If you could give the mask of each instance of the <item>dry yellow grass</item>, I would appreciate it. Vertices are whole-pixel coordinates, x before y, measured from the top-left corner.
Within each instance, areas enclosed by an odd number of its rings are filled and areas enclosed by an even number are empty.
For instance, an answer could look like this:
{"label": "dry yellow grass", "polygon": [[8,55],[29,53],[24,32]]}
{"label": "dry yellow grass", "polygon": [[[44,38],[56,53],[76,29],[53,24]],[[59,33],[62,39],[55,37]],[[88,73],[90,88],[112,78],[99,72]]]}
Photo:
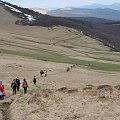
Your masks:
{"label": "dry yellow grass", "polygon": [[[57,120],[61,119],[64,120],[66,119],[71,120],[76,119],[80,120],[80,119],[84,120],[88,119],[95,120],[118,119],[120,118],[119,111],[119,91],[118,87],[113,87],[119,85],[120,73],[103,72],[84,69],[77,66],[72,69],[68,72],[66,72],[66,68],[71,65],[67,64],[59,63],[46,62],[38,60],[29,59],[22,57],[8,56],[2,55],[0,58],[1,63],[0,64],[0,74],[1,78],[5,84],[7,95],[4,102],[10,102],[12,99],[12,102],[9,109],[10,109],[9,114],[11,114],[11,119],[22,120],[24,119],[29,120],[36,119],[34,120],[39,120],[43,119],[48,120]],[[11,81],[18,75],[22,81],[25,76],[29,84],[28,93],[27,95],[23,95],[22,90],[22,86],[20,91],[14,96],[12,96],[12,92],[10,86]],[[47,69],[48,73],[48,77],[40,77],[39,72],[40,69]],[[33,86],[32,79],[35,74],[37,77],[37,86]]]}

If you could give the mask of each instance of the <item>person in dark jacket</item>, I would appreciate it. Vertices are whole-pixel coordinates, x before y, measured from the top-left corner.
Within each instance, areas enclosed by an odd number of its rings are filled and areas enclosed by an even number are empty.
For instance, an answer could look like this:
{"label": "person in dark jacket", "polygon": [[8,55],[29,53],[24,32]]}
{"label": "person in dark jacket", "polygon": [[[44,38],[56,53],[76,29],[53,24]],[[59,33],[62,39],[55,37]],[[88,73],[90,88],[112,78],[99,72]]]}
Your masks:
{"label": "person in dark jacket", "polygon": [[36,76],[34,76],[33,81],[34,85],[36,85]]}
{"label": "person in dark jacket", "polygon": [[27,92],[28,84],[25,78],[24,77],[22,86],[24,89],[24,94],[28,93]]}
{"label": "person in dark jacket", "polygon": [[17,84],[15,79],[14,79],[11,84],[11,87],[13,91],[13,95],[16,94]]}
{"label": "person in dark jacket", "polygon": [[17,91],[19,91],[20,87],[20,80],[18,76],[16,79],[17,87]]}

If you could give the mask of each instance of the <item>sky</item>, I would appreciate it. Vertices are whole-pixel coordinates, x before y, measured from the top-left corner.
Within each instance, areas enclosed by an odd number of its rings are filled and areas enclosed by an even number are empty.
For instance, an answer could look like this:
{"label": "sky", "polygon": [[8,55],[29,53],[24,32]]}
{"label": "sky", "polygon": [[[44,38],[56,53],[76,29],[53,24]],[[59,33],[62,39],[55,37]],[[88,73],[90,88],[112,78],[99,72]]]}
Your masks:
{"label": "sky", "polygon": [[9,2],[13,4],[15,4],[22,7],[32,8],[36,7],[41,8],[50,8],[48,9],[57,8],[72,7],[78,7],[86,5],[89,5],[95,3],[103,4],[108,5],[112,4],[117,2],[120,3],[120,0],[3,0],[3,1]]}

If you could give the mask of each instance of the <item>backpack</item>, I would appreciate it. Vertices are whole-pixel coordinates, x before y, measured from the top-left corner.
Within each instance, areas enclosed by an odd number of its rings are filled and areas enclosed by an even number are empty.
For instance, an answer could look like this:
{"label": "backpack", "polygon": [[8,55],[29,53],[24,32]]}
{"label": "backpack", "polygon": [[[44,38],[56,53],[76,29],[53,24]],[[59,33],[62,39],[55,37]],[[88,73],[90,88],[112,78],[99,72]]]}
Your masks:
{"label": "backpack", "polygon": [[0,84],[0,91],[3,92],[3,88],[4,89],[2,84]]}
{"label": "backpack", "polygon": [[33,78],[33,82],[36,82],[36,78]]}
{"label": "backpack", "polygon": [[0,89],[0,96],[2,96],[3,95]]}
{"label": "backpack", "polygon": [[18,79],[16,79],[17,86],[20,86],[20,80]]}
{"label": "backpack", "polygon": [[0,84],[0,95],[2,96],[6,96],[6,94],[4,90],[4,85],[2,84]]}
{"label": "backpack", "polygon": [[17,85],[16,84],[14,81],[11,85],[12,89],[15,89]]}
{"label": "backpack", "polygon": [[28,87],[28,86],[27,82],[23,82],[22,88],[23,86],[23,88]]}

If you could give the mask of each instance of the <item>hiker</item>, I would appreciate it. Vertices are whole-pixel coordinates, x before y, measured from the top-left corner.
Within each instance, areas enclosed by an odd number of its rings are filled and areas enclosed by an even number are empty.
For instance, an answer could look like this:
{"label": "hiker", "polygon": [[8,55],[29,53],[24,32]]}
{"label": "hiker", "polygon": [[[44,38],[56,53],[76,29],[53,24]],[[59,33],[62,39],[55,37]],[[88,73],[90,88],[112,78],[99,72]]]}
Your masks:
{"label": "hiker", "polygon": [[47,70],[44,70],[45,78],[47,75]]}
{"label": "hiker", "polygon": [[0,80],[0,100],[4,100],[4,96],[6,96],[6,94],[4,88],[4,84],[2,84],[2,80]]}
{"label": "hiker", "polygon": [[33,81],[34,85],[36,85],[36,76],[34,76]]}
{"label": "hiker", "polygon": [[75,64],[72,66],[75,67]]}
{"label": "hiker", "polygon": [[16,79],[17,87],[17,91],[19,91],[20,87],[20,80],[18,76]]}
{"label": "hiker", "polygon": [[70,70],[70,69],[71,68],[67,67],[67,72]]}
{"label": "hiker", "polygon": [[41,78],[44,73],[45,77],[47,76],[47,70],[41,70],[40,72]]}
{"label": "hiker", "polygon": [[22,86],[24,89],[24,94],[28,93],[27,92],[28,84],[25,78],[24,77]]}
{"label": "hiker", "polygon": [[42,69],[40,72],[41,78],[44,73],[44,71]]}
{"label": "hiker", "polygon": [[17,79],[14,79],[11,84],[11,87],[13,91],[13,95],[16,94],[17,85],[16,80]]}

